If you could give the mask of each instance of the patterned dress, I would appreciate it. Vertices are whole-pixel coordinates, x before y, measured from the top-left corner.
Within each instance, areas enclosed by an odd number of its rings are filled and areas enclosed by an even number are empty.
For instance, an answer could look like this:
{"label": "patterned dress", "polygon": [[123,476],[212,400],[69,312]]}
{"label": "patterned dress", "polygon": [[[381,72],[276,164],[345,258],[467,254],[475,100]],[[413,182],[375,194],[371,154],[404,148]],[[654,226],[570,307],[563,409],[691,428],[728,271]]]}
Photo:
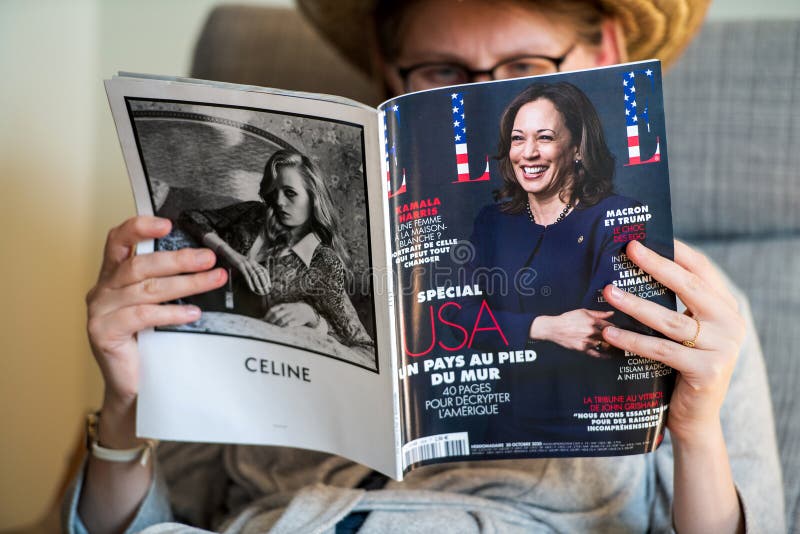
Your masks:
{"label": "patterned dress", "polygon": [[329,334],[342,344],[351,347],[373,347],[374,343],[364,328],[345,290],[346,277],[343,263],[334,250],[320,242],[314,233],[310,233],[281,255],[273,255],[270,259],[270,273],[272,286],[267,297],[270,306],[293,302],[304,302],[312,306],[329,325]]}

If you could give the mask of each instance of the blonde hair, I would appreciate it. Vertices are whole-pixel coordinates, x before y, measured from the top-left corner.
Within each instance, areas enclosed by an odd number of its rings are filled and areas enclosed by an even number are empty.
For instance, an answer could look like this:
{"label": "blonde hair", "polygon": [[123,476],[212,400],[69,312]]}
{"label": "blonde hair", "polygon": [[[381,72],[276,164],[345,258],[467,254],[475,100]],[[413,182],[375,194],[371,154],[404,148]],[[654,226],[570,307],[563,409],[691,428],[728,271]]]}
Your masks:
{"label": "blonde hair", "polygon": [[288,229],[279,222],[274,212],[274,196],[275,184],[281,169],[289,167],[297,169],[303,178],[304,186],[312,203],[310,219],[310,228],[319,238],[322,243],[333,249],[344,265],[345,271],[349,276],[350,257],[341,235],[337,212],[322,174],[316,165],[306,156],[294,150],[284,149],[275,152],[266,163],[259,193],[267,205],[267,236],[273,245],[288,245],[289,234]]}

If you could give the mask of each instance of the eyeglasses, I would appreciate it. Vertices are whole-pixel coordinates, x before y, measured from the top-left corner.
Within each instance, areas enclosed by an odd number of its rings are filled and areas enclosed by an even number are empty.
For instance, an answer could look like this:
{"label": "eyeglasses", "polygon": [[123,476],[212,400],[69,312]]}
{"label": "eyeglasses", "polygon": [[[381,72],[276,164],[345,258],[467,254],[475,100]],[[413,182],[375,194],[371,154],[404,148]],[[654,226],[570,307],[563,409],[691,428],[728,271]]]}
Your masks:
{"label": "eyeglasses", "polygon": [[473,70],[462,64],[453,62],[428,62],[397,69],[398,73],[403,81],[405,90],[410,92],[472,82],[479,76],[488,75],[491,80],[497,80],[531,76],[558,72],[562,63],[575,46],[571,45],[566,52],[559,57],[553,57],[537,55],[519,56],[507,59],[486,70]]}

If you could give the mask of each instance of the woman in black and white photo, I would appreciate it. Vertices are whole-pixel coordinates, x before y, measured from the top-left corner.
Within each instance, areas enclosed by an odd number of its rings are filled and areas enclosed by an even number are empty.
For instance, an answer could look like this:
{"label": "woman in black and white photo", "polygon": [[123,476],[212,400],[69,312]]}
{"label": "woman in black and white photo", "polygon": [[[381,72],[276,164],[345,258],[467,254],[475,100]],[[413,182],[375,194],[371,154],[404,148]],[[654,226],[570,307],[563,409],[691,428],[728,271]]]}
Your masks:
{"label": "woman in black and white photo", "polygon": [[350,273],[348,268],[349,256],[339,231],[338,218],[321,173],[308,157],[294,150],[284,149],[274,153],[266,164],[259,190],[262,201],[246,201],[214,210],[189,210],[180,215],[179,224],[197,239],[214,250],[232,266],[246,283],[252,293],[261,297],[264,321],[283,327],[305,326],[329,335],[345,346],[373,350],[374,344],[361,322],[345,289],[345,283]]}

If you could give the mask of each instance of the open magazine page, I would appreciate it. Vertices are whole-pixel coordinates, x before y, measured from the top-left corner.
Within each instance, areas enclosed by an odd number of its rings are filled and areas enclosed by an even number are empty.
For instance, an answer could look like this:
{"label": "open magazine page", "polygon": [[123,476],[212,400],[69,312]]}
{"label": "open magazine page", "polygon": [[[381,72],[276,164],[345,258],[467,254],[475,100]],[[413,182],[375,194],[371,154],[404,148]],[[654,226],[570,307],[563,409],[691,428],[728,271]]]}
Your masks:
{"label": "open magazine page", "polygon": [[[393,267],[396,271],[399,333],[397,380],[400,385],[404,468],[444,461],[497,458],[620,455],[652,451],[660,443],[674,378],[672,369],[632,354],[625,354],[602,343],[601,329],[609,323],[647,333],[653,332],[611,308],[599,291],[609,283],[674,310],[675,295],[630,262],[623,249],[630,240],[639,240],[666,257],[673,258],[672,231],[660,64],[656,61],[509,81],[473,84],[412,94],[389,101],[379,109],[384,132],[384,171],[389,183]],[[533,212],[561,194],[564,200],[550,224],[539,224]]]}
{"label": "open magazine page", "polygon": [[141,332],[139,342],[142,361],[137,421],[138,435],[167,440],[282,445],[313,449],[342,455],[397,478],[395,404],[388,292],[380,273],[386,273],[385,186],[377,177],[380,171],[376,112],[345,104],[293,96],[174,81],[120,77],[107,81],[107,90],[140,214],[153,214],[173,220],[173,230],[167,237],[139,246],[138,254],[206,245],[218,251],[218,265],[228,270],[228,283],[218,290],[179,301],[200,306],[204,314],[196,323]]}

